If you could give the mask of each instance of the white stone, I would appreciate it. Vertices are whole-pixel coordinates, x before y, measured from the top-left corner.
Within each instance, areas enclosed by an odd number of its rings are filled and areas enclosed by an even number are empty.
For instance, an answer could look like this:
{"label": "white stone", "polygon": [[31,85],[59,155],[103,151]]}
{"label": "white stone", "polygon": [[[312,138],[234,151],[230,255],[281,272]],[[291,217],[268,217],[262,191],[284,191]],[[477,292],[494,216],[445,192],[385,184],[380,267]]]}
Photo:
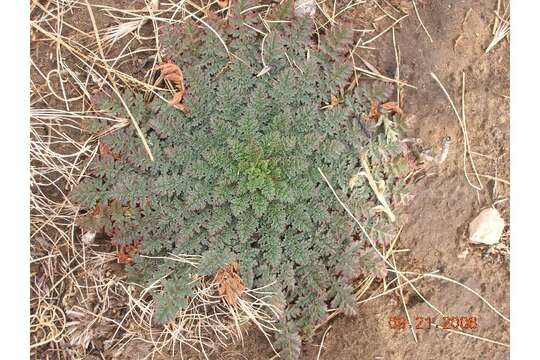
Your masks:
{"label": "white stone", "polygon": [[90,231],[82,235],[82,242],[87,245],[93,243],[95,239],[97,233]]}
{"label": "white stone", "polygon": [[488,208],[480,212],[480,213],[469,225],[469,241],[473,243],[491,245],[497,244],[500,240],[505,224],[498,211],[493,208]]}
{"label": "white stone", "polygon": [[316,9],[316,5],[314,0],[298,0],[295,2],[295,6],[294,11],[296,16],[308,16],[313,17],[315,13]]}

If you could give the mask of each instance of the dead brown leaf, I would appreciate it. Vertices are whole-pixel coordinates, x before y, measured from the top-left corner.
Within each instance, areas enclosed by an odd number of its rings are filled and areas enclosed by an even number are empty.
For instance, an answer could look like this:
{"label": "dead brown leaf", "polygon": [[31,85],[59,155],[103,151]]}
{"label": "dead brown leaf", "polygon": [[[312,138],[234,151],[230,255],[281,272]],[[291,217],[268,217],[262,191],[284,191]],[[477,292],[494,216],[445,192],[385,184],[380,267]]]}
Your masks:
{"label": "dead brown leaf", "polygon": [[169,100],[169,105],[179,109],[184,112],[187,110],[185,105],[181,103],[182,100],[185,93],[184,77],[182,72],[178,65],[175,64],[170,61],[166,61],[156,68],[160,69],[163,77],[174,85],[177,91],[171,100]]}
{"label": "dead brown leaf", "polygon": [[218,285],[218,294],[224,297],[225,301],[230,305],[235,305],[239,297],[245,289],[244,283],[239,274],[239,266],[237,261],[232,261],[227,264],[221,269],[217,271],[213,282]]}
{"label": "dead brown leaf", "polygon": [[102,157],[104,157],[111,153],[109,148],[108,145],[102,142],[100,142],[99,147],[99,152]]}
{"label": "dead brown leaf", "polygon": [[219,7],[223,9],[224,8],[226,8],[229,4],[229,0],[217,0],[217,3]]}
{"label": "dead brown leaf", "polygon": [[380,114],[379,109],[379,105],[377,101],[373,100],[372,100],[369,114],[369,118],[372,119],[376,120],[379,118]]}
{"label": "dead brown leaf", "polygon": [[403,111],[402,110],[397,102],[387,102],[381,105],[382,108],[389,111],[392,111],[401,115],[403,115]]}
{"label": "dead brown leaf", "polygon": [[333,107],[337,106],[339,102],[337,97],[335,95],[331,95],[330,106]]}
{"label": "dead brown leaf", "polygon": [[113,153],[110,149],[108,145],[102,142],[100,142],[99,147],[99,151],[100,155],[102,158],[108,156],[106,155],[110,155],[116,160],[120,159],[120,155],[117,153]]}
{"label": "dead brown leaf", "polygon": [[133,254],[138,252],[139,250],[139,243],[134,243],[136,244],[127,244],[121,245],[117,248],[117,252],[116,254],[117,258],[117,262],[120,264],[127,264],[131,263]]}

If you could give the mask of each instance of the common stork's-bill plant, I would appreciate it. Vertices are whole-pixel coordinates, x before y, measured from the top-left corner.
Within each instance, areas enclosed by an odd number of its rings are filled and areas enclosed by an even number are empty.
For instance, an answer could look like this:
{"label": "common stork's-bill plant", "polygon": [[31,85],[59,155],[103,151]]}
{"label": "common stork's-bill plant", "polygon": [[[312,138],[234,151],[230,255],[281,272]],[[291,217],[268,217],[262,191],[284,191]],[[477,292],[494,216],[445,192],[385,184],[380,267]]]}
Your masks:
{"label": "common stork's-bill plant", "polygon": [[[162,286],[152,295],[156,298],[155,320],[164,323],[171,320],[191,299],[192,290],[200,279],[209,279],[227,264],[236,262],[246,289],[270,285],[274,302],[282,311],[274,344],[285,359],[298,359],[302,337],[309,338],[315,326],[325,320],[329,309],[340,309],[351,315],[357,310],[353,281],[363,274],[381,274],[380,263],[370,250],[367,239],[336,199],[318,169],[327,176],[337,194],[365,226],[374,241],[387,242],[392,226],[376,195],[383,194],[390,204],[400,193],[399,181],[406,169],[399,140],[398,115],[376,105],[385,103],[392,91],[388,86],[365,81],[356,84],[350,57],[353,36],[348,28],[335,28],[316,35],[311,17],[294,17],[290,3],[278,9],[270,16],[285,21],[264,23],[245,3],[238,2],[224,19],[206,20],[220,36],[195,21],[163,28],[160,35],[164,56],[182,69],[186,91],[182,101],[184,112],[158,98],[146,103],[141,95],[127,92],[125,100],[138,121],[155,159],[151,162],[134,128],[125,128],[102,138],[106,150],[92,166],[93,177],[85,179],[72,194],[72,199],[87,210],[79,222],[83,228],[107,234],[115,244],[138,246],[127,271],[135,280],[148,285],[161,279]],[[201,255],[198,266],[165,258],[172,254]],[[367,161],[370,175],[377,185],[375,190],[366,177],[362,156]],[[85,126],[91,131],[99,131],[105,124],[94,122]],[[121,113],[123,108],[113,104],[109,110]]]}

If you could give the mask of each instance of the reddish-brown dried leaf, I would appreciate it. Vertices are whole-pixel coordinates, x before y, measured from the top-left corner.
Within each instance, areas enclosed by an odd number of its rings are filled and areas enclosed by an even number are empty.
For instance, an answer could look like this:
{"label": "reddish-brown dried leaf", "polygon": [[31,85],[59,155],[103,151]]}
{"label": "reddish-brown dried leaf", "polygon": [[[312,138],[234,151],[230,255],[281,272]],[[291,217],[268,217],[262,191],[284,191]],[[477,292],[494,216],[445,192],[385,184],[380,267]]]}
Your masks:
{"label": "reddish-brown dried leaf", "polygon": [[108,155],[112,155],[112,157],[116,160],[120,159],[120,157],[118,153],[114,153],[110,150],[109,146],[104,143],[100,143],[99,148],[99,152],[101,157],[104,157]]}
{"label": "reddish-brown dried leaf", "polygon": [[169,105],[177,108],[184,112],[187,110],[184,104],[181,104],[181,102],[185,93],[184,77],[182,72],[178,65],[175,64],[170,61],[167,61],[158,66],[164,78],[172,83],[175,87],[177,91],[171,100],[169,100]]}
{"label": "reddish-brown dried leaf", "polygon": [[109,154],[111,153],[109,148],[108,145],[102,142],[99,145],[99,151],[101,156],[104,157]]}
{"label": "reddish-brown dried leaf", "polygon": [[117,257],[117,262],[120,264],[128,264],[131,262],[131,258],[130,257],[127,253],[119,251],[118,251],[116,255]]}
{"label": "reddish-brown dried leaf", "polygon": [[397,113],[401,115],[403,115],[403,111],[402,110],[399,106],[397,102],[387,102],[383,104],[381,106],[383,109]]}
{"label": "reddish-brown dried leaf", "polygon": [[369,114],[369,118],[372,119],[376,120],[379,118],[380,114],[379,109],[379,105],[377,101],[373,100],[372,100]]}
{"label": "reddish-brown dried leaf", "polygon": [[214,282],[218,287],[218,294],[223,297],[226,302],[230,305],[236,304],[243,291],[245,290],[245,285],[239,274],[239,264],[235,261],[231,261],[222,268],[223,269],[218,270],[214,278]]}
{"label": "reddish-brown dried leaf", "polygon": [[174,107],[177,108],[182,111],[186,113],[187,109],[185,105],[181,103],[184,94],[180,92],[176,92],[171,100],[169,100],[169,104]]}
{"label": "reddish-brown dried leaf", "polygon": [[91,215],[97,217],[102,215],[103,211],[103,210],[100,204],[99,203],[95,205],[95,206],[90,212]]}
{"label": "reddish-brown dried leaf", "polygon": [[137,252],[139,251],[139,243],[134,244],[120,245],[118,249],[117,250],[117,262],[121,264],[129,264],[132,260],[132,255]]}
{"label": "reddish-brown dried leaf", "polygon": [[223,9],[224,8],[226,8],[229,4],[229,0],[217,0],[217,3],[219,7]]}
{"label": "reddish-brown dried leaf", "polygon": [[175,64],[169,61],[167,61],[158,66],[158,69],[160,69],[165,79],[171,81],[175,86],[179,90],[184,91],[184,81],[183,74],[180,68]]}

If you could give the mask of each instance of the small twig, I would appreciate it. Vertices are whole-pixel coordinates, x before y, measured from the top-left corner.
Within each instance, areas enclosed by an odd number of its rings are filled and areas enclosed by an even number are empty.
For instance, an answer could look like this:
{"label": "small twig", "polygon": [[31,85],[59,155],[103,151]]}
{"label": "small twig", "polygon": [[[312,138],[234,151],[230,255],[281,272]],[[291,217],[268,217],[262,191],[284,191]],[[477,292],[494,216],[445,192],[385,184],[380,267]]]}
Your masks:
{"label": "small twig", "polygon": [[317,360],[319,360],[322,352],[323,346],[325,339],[326,336],[329,331],[332,327],[331,324],[325,331],[323,334],[319,348],[317,356]]}
{"label": "small twig", "polygon": [[382,11],[393,20],[395,21],[398,20],[394,17],[388,12],[375,0],[374,1],[374,2],[378,8]]}
{"label": "small twig", "polygon": [[439,279],[451,282],[451,283],[455,284],[464,288],[470,292],[475,295],[484,303],[494,312],[499,316],[505,320],[505,321],[510,322],[510,319],[504,315],[499,311],[477,292],[469,287],[455,280],[442,275],[432,274],[425,274],[425,276]]}
{"label": "small twig", "polygon": [[396,25],[402,20],[409,16],[409,14],[407,14],[394,21],[393,24],[388,27],[380,33],[375,36],[372,38],[362,43],[362,45],[366,45],[374,41],[391,29]]}
{"label": "small twig", "polygon": [[444,328],[437,324],[433,323],[431,323],[431,325],[438,329],[461,335],[479,340],[503,346],[508,348],[511,346],[508,344],[504,343],[493,340],[464,332],[461,331],[448,328]]}
{"label": "small twig", "polygon": [[359,67],[355,67],[354,69],[361,72],[371,76],[374,78],[379,79],[383,81],[390,82],[407,87],[415,89],[417,89],[417,87],[409,84],[403,81],[398,81],[395,79],[393,79],[383,75],[377,74],[371,71]]}
{"label": "small twig", "polygon": [[[413,338],[416,343],[418,343],[418,341],[414,327],[413,323],[410,316],[404,297],[403,293],[403,289],[401,285],[400,275],[398,273],[397,280],[399,288],[400,297],[402,301],[402,304],[406,314],[407,320],[409,324],[409,328],[412,334]],[[393,253],[392,256],[392,261],[395,267],[397,267],[396,264],[395,259]]]}
{"label": "small twig", "polygon": [[420,23],[422,28],[423,28],[429,39],[432,44],[433,42],[433,40],[430,34],[424,24],[421,18],[418,10],[416,4],[415,0],[412,1],[412,2],[418,19]]}
{"label": "small twig", "polygon": [[[481,174],[478,176],[486,178],[493,181],[502,183],[508,185],[510,185],[510,181],[505,180],[494,176]],[[472,172],[471,175],[473,174]]]}
{"label": "small twig", "polygon": [[[457,118],[462,131],[463,136],[464,140],[464,151],[463,155],[464,163],[464,173],[467,180],[470,185],[475,189],[479,191],[483,190],[483,186],[477,171],[475,163],[470,152],[470,146],[466,124],[464,116],[465,116],[464,92],[465,86],[465,73],[462,74],[462,114],[461,117],[446,89],[436,75],[432,71],[431,75],[442,89],[448,100]],[[470,180],[465,169],[466,165],[466,160],[468,156],[476,178],[479,185],[474,185]]]}
{"label": "small twig", "polygon": [[399,83],[400,81],[400,55],[399,48],[397,44],[395,33],[395,28],[392,28],[392,37],[395,56],[396,64],[396,70],[395,79],[397,84],[396,89],[396,94],[398,106],[401,107],[401,93],[402,87]]}

